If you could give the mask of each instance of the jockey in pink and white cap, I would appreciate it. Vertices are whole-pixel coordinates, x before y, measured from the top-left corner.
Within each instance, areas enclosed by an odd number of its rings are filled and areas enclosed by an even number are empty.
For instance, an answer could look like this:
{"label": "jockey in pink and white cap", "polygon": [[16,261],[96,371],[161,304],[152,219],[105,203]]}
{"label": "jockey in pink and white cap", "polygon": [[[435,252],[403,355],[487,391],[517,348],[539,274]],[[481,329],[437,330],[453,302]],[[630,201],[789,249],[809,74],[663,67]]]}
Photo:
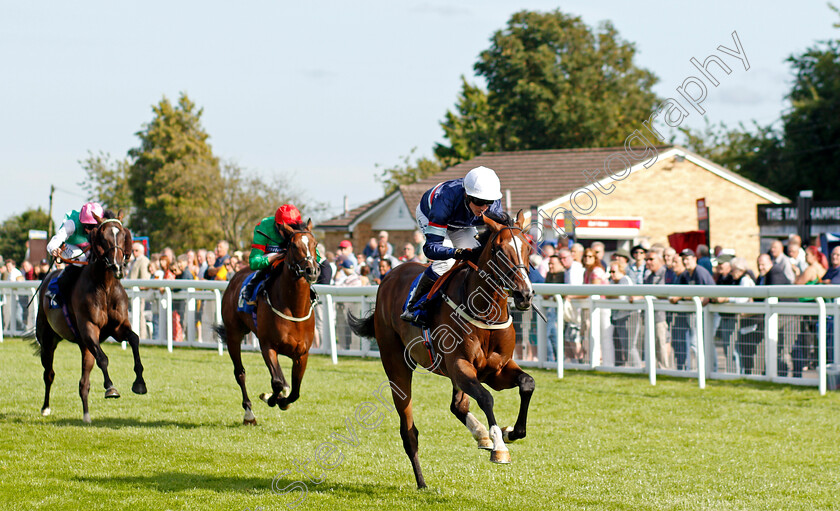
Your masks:
{"label": "jockey in pink and white cap", "polygon": [[84,263],[87,259],[87,255],[84,249],[89,245],[89,237],[92,230],[98,223],[96,217],[102,218],[104,214],[102,206],[95,202],[88,202],[82,206],[79,211],[73,210],[65,214],[64,219],[56,234],[52,238],[47,245],[47,251],[55,257],[60,255],[66,259]]}

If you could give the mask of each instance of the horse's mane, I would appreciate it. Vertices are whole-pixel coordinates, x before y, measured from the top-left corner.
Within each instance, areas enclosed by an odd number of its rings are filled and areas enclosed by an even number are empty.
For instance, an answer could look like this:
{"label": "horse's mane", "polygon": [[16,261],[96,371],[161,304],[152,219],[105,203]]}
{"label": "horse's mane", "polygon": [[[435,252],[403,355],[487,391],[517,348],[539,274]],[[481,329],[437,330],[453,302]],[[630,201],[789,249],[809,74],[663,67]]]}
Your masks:
{"label": "horse's mane", "polygon": [[[512,227],[515,225],[515,221],[511,216],[504,212],[498,213],[488,211],[484,213],[487,217],[496,222],[508,227]],[[493,231],[485,226],[484,230],[477,236],[477,240],[481,249],[488,243],[493,233]]]}
{"label": "horse's mane", "polygon": [[116,214],[111,210],[109,209],[105,209],[102,216],[100,217],[104,220],[105,219],[112,219],[116,218]]}

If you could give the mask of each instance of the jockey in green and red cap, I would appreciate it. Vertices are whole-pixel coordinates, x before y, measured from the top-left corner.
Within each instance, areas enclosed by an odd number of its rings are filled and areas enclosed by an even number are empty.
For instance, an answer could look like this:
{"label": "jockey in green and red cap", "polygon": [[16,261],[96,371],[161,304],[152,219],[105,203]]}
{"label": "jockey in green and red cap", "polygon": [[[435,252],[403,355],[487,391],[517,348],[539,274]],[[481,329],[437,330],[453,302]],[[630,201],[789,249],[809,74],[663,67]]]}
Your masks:
{"label": "jockey in green and red cap", "polygon": [[[251,245],[252,249],[249,256],[249,265],[251,270],[256,270],[256,274],[242,291],[240,295],[240,308],[243,304],[243,300],[250,300],[256,286],[268,276],[268,269],[275,260],[284,256],[287,249],[288,242],[281,233],[279,225],[288,225],[298,229],[302,228],[301,214],[295,206],[290,204],[285,204],[277,208],[274,216],[264,217],[254,229],[253,240]],[[320,254],[316,254],[316,258],[320,263],[321,259]]]}

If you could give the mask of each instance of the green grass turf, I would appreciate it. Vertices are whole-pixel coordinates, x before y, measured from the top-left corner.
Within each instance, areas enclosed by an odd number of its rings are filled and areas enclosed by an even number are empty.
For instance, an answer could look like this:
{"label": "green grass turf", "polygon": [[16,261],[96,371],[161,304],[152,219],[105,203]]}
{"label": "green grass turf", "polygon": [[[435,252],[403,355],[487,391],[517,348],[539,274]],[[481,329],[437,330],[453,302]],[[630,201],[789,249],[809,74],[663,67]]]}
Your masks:
{"label": "green grass turf", "polygon": [[[660,378],[654,388],[642,377],[567,371],[562,381],[549,371],[532,370],[537,386],[531,406],[527,438],[511,445],[512,465],[491,464],[488,451],[478,450],[467,430],[449,413],[450,383],[442,377],[416,374],[414,378],[415,416],[420,433],[420,459],[429,488],[418,492],[399,437],[397,413],[387,412],[380,426],[368,431],[356,426],[357,446],[341,444],[341,464],[327,474],[321,485],[307,482],[308,492],[274,493],[271,482],[282,489],[307,478],[294,470],[294,459],[306,460],[334,433],[346,433],[345,420],[354,421],[354,411],[385,379],[379,360],[342,358],[336,367],[325,357],[312,357],[300,400],[284,413],[257,400],[258,394],[269,390],[269,375],[258,353],[244,354],[258,427],[242,427],[242,411],[229,357],[205,350],[142,348],[149,393],[140,397],[129,392],[133,378],[131,354],[110,343],[105,347],[114,381],[123,398],[105,401],[100,371],[94,368],[90,401],[93,424],[83,425],[78,389],[80,358],[77,346],[64,342],[58,347],[50,417],[40,417],[43,389],[40,363],[26,342],[9,338],[0,347],[0,509],[112,510],[281,509],[303,497],[295,509],[629,509],[838,509],[840,503],[840,392],[820,397],[816,389],[743,382],[709,382],[706,390],[698,390],[695,380]],[[512,424],[519,406],[518,392],[511,390],[495,394],[497,416],[503,425]]]}

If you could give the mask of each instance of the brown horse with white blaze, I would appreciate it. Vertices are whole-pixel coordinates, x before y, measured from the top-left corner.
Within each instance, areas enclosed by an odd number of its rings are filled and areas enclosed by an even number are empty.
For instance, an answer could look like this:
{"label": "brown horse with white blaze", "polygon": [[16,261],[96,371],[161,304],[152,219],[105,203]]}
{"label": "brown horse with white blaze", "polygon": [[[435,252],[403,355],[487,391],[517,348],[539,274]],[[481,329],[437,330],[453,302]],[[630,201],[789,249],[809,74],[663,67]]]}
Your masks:
{"label": "brown horse with white blaze", "polygon": [[[41,286],[35,332],[44,371],[45,395],[41,413],[47,417],[51,412],[49,404],[50,390],[55,374],[53,368],[54,354],[57,344],[64,338],[79,345],[82,356],[82,376],[79,383],[79,391],[83,406],[83,419],[87,424],[91,422],[88,405],[88,396],[90,388],[90,373],[94,364],[99,365],[104,377],[105,398],[120,398],[108,372],[108,359],[100,344],[110,336],[119,341],[126,340],[132,348],[136,378],[131,390],[138,395],[147,393],[139,351],[139,336],[131,329],[127,295],[119,280],[123,275],[125,265],[131,253],[132,235],[121,223],[122,213],[116,218],[106,210],[104,219],[96,216],[97,224],[90,236],[90,250],[88,263],[81,271],[69,296],[64,297],[68,313],[66,318],[62,309],[50,309],[46,286]],[[45,278],[45,282],[50,282],[57,272],[52,272]]]}
{"label": "brown horse with white blaze", "polygon": [[[479,238],[481,254],[476,265],[459,265],[442,287],[444,303],[435,310],[429,310],[431,328],[430,349],[423,345],[421,329],[399,318],[412,282],[426,267],[415,263],[399,265],[385,276],[378,290],[375,311],[368,318],[358,319],[348,315],[351,327],[359,336],[376,337],[383,366],[392,386],[392,394],[400,419],[400,432],[405,450],[411,462],[418,488],[426,487],[418,459],[418,430],[413,420],[411,385],[414,368],[418,365],[451,379],[453,388],[450,411],[469,429],[481,449],[491,450],[491,462],[509,463],[510,456],[506,443],[526,436],[527,412],[535,381],[518,366],[512,358],[515,345],[515,334],[508,311],[506,288],[511,290],[517,310],[529,309],[534,293],[528,275],[528,258],[531,248],[522,231],[523,216],[520,210],[514,223],[507,215],[498,221],[484,216],[486,230]],[[493,410],[493,397],[482,383],[497,391],[519,387],[520,409],[515,425],[502,430],[498,425]],[[475,399],[488,421],[489,431],[469,411],[469,397]]]}
{"label": "brown horse with white blaze", "polygon": [[[276,260],[264,285],[264,290],[258,298],[256,308],[256,322],[251,314],[237,310],[239,294],[245,279],[253,271],[241,270],[232,278],[222,298],[222,324],[215,326],[216,334],[227,344],[229,353],[234,366],[234,376],[242,391],[244,415],[243,424],[257,424],[247,392],[245,371],[241,358],[241,342],[247,333],[253,332],[259,340],[262,354],[271,376],[272,392],[259,395],[270,406],[278,405],[283,411],[299,398],[301,384],[307,365],[309,350],[314,339],[315,324],[314,303],[311,299],[310,285],[316,282],[320,273],[320,267],[315,256],[317,243],[311,231],[312,223],[310,219],[306,225],[278,225],[285,240],[289,240],[285,258]],[[277,359],[279,354],[292,359],[292,379],[291,392]]]}

